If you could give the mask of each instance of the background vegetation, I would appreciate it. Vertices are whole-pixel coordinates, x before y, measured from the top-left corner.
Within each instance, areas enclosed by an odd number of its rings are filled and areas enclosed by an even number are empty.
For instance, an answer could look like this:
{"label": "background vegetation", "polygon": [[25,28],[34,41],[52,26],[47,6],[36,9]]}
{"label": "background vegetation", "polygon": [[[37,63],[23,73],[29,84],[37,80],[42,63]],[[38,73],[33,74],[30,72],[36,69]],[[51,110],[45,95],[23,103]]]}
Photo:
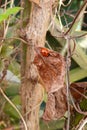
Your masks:
{"label": "background vegetation", "polygon": [[[29,18],[27,12],[28,4],[24,10],[21,6],[21,1],[19,0],[13,0],[15,1],[9,0],[2,0],[4,1],[0,1],[0,87],[7,96],[13,103],[18,109],[20,112],[21,110],[20,89],[21,80],[20,69],[20,62],[21,52],[20,48],[21,46],[21,42],[25,42],[24,41],[21,37],[20,33],[21,27],[21,23],[23,23],[24,28]],[[74,36],[75,48],[73,47],[74,45],[71,40],[72,58],[71,57],[70,77],[70,82],[80,82],[87,81],[87,35],[84,34],[87,34],[87,20],[86,7],[85,10],[85,15],[83,10],[82,12],[81,10],[81,18],[76,20],[70,32],[72,36],[73,38]],[[62,31],[66,31],[67,28],[69,28],[76,15],[77,12],[81,7],[84,1],[85,0],[74,0],[68,5],[66,4],[70,1],[66,0],[64,2],[64,4],[68,6],[65,6],[61,5],[57,2],[58,3],[58,7],[56,15],[55,20],[52,19],[54,24],[56,23],[58,31],[60,30],[59,35],[61,34],[61,28],[63,30]],[[13,107],[5,98],[1,92],[1,89],[0,91],[0,130],[11,130],[12,128],[16,129],[20,129],[20,117],[19,115]],[[61,53],[61,54],[65,56],[66,54],[66,43],[65,38],[58,37],[55,27],[53,32],[52,33],[52,29],[49,28],[49,29],[46,36],[46,47],[50,48]],[[62,130],[64,126],[65,118],[66,117],[64,117],[57,121],[53,121],[49,123],[45,123],[43,120],[40,120],[40,124],[41,130]],[[74,127],[75,125],[77,126],[79,122],[79,121],[83,119],[83,115],[76,113],[77,121],[76,119],[74,123],[73,121]],[[45,105],[45,100],[44,100],[40,108],[40,118],[41,118]],[[86,99],[81,105],[83,109],[83,110],[87,110],[87,105],[85,106],[87,103]],[[21,11],[25,11],[26,17],[21,19]],[[60,6],[60,14],[58,11]],[[79,35],[80,37],[75,37]],[[26,0],[26,4],[28,1]],[[54,14],[55,16],[55,11]],[[61,20],[58,19],[60,18]]]}

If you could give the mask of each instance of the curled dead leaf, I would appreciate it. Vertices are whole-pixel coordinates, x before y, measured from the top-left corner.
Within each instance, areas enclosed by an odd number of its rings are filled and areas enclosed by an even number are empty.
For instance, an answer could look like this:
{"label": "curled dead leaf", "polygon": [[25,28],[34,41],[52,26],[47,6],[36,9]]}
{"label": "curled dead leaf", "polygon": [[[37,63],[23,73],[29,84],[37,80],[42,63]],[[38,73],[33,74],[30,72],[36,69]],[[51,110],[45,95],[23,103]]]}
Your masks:
{"label": "curled dead leaf", "polygon": [[66,87],[63,87],[61,88],[57,91],[49,95],[48,96],[48,102],[47,100],[45,111],[43,115],[43,118],[45,121],[56,120],[64,116],[64,115],[67,110],[67,106],[66,93]]}
{"label": "curled dead leaf", "polygon": [[[60,118],[64,115],[67,110],[67,106],[66,89],[66,85],[64,85],[65,75],[65,63],[64,59],[60,54],[56,52],[45,48],[39,47],[37,47],[35,56],[34,63],[37,67],[39,74],[41,78],[44,83],[44,88],[45,86],[46,91],[48,94],[48,99],[47,101],[45,110],[43,115],[43,119],[46,121],[55,120]],[[87,89],[87,82],[82,82],[78,83],[74,83],[70,84],[70,90],[73,97],[76,101],[80,101],[84,95]],[[78,111],[78,112],[82,113],[79,111]]]}
{"label": "curled dead leaf", "polygon": [[[87,115],[87,82],[78,82],[76,83],[71,83],[70,87],[70,91],[72,96],[71,95],[71,100],[73,107],[71,114],[71,122],[70,126],[72,127],[73,126],[72,130],[74,128],[77,130],[79,125],[79,122],[82,122]],[[78,113],[80,114],[77,114]],[[81,115],[83,116],[80,116]],[[74,124],[76,125],[73,125]]]}
{"label": "curled dead leaf", "polygon": [[65,61],[63,56],[62,56],[58,53],[54,51],[44,48],[41,47],[37,47],[36,50],[35,58],[34,60],[34,64],[36,65],[39,72],[39,74],[42,79],[44,83],[44,87],[45,87],[47,93],[52,93],[58,90],[64,86],[65,68]]}
{"label": "curled dead leaf", "polygon": [[49,121],[54,119],[55,117],[56,112],[55,105],[55,98],[54,94],[50,94],[49,93],[48,98],[46,105],[45,111],[43,115],[43,119],[46,121]]}
{"label": "curled dead leaf", "polygon": [[85,93],[87,93],[87,82],[78,82],[76,83],[72,83],[70,86],[70,90],[72,95],[75,100],[76,101],[80,101],[84,96],[85,98]]}
{"label": "curled dead leaf", "polygon": [[65,61],[63,56],[62,56],[58,53],[54,51],[48,49],[46,48],[38,47],[34,50],[36,50],[35,59],[34,58],[34,63],[37,67],[39,74],[41,78],[44,83],[44,85],[45,89],[48,94],[48,99],[46,105],[45,111],[43,115],[43,119],[46,121],[48,121],[58,119],[62,117],[65,113],[67,109],[66,92],[66,86],[64,85],[65,75]]}

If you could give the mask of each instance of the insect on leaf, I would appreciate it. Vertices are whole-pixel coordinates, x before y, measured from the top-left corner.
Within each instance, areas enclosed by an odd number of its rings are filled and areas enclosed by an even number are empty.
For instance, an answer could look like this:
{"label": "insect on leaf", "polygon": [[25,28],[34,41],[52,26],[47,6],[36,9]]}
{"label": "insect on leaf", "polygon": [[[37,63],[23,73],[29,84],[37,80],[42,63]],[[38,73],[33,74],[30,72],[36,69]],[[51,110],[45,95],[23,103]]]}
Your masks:
{"label": "insect on leaf", "polygon": [[65,64],[64,57],[62,56],[58,53],[54,51],[46,49],[46,48],[45,48],[40,47],[36,48],[36,55],[34,60],[34,64],[36,65],[39,72],[39,74],[42,79],[44,83],[44,87],[45,87],[47,93],[52,93],[56,91],[64,86],[65,68]]}
{"label": "insect on leaf", "polygon": [[36,49],[36,53],[34,61],[34,63],[37,67],[39,74],[42,79],[43,83],[44,81],[44,86],[46,91],[48,94],[48,99],[46,105],[45,111],[43,115],[43,119],[46,121],[48,121],[58,119],[62,117],[65,113],[67,109],[66,92],[66,86],[64,85],[65,75],[65,61],[63,56],[62,56],[58,53],[54,51],[46,49],[47,48],[37,47]]}

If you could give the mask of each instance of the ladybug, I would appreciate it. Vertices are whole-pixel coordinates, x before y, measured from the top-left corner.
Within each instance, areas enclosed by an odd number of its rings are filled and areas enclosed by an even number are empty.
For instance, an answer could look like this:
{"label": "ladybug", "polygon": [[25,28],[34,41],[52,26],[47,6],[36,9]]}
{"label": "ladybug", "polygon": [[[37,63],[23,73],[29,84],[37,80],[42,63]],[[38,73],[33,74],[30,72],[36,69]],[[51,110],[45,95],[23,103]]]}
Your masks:
{"label": "ladybug", "polygon": [[49,50],[45,48],[41,48],[40,52],[44,57],[48,57],[50,55]]}

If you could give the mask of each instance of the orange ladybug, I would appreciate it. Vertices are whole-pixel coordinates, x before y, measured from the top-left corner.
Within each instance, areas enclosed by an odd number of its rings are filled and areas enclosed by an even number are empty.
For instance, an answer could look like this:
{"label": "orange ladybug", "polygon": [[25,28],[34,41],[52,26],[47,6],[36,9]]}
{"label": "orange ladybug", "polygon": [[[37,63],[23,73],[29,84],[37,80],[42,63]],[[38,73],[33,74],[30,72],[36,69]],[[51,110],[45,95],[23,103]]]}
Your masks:
{"label": "orange ladybug", "polygon": [[50,55],[49,50],[45,48],[41,48],[40,52],[44,57],[48,57]]}

